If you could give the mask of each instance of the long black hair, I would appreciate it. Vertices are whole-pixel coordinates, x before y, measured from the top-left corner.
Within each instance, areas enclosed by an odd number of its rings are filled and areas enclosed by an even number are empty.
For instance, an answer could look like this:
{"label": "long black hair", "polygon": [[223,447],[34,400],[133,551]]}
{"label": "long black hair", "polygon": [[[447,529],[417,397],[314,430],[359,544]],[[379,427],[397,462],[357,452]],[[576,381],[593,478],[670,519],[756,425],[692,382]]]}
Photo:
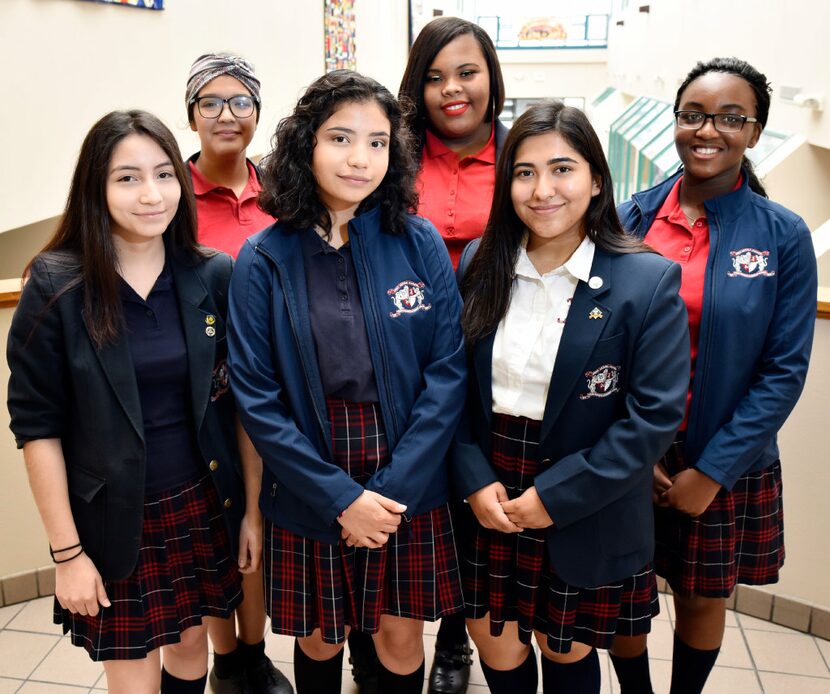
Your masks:
{"label": "long black hair", "polygon": [[428,117],[424,99],[424,90],[427,74],[437,54],[449,43],[456,38],[465,34],[471,34],[476,40],[484,56],[488,68],[490,100],[484,122],[492,122],[501,112],[504,105],[505,91],[503,78],[495,46],[486,31],[476,24],[460,18],[447,16],[436,18],[424,26],[413,44],[401,83],[398,98],[414,105],[408,122],[415,141],[417,157],[420,162],[425,140],[425,133],[428,123]]}
{"label": "long black hair", "polygon": [[349,70],[336,70],[319,78],[309,86],[296,105],[292,114],[280,121],[272,138],[272,150],[261,163],[262,187],[259,203],[263,210],[297,230],[319,226],[328,234],[332,230],[330,213],[320,199],[316,180],[312,171],[312,157],[318,129],[338,108],[347,103],[376,102],[390,122],[389,164],[386,175],[376,190],[359,204],[357,214],[376,206],[380,208],[383,230],[394,233],[404,233],[408,210],[417,208],[417,196],[413,188],[417,169],[412,153],[411,140],[400,105],[386,88],[373,79]]}
{"label": "long black hair", "polygon": [[526,230],[513,205],[511,197],[512,170],[518,146],[527,138],[551,132],[558,132],[589,164],[592,176],[599,179],[600,192],[592,198],[583,220],[583,227],[587,235],[599,248],[612,253],[640,252],[650,250],[645,244],[625,233],[616,211],[610,171],[599,140],[586,115],[580,110],[557,101],[550,101],[532,106],[515,121],[506,138],[497,165],[493,204],[487,226],[477,251],[461,282],[461,291],[465,301],[462,316],[462,325],[467,343],[472,344],[497,328],[508,308],[516,263]]}
{"label": "long black hair", "polygon": [[82,144],[63,215],[55,233],[38,256],[31,261],[24,271],[24,277],[28,276],[34,263],[43,255],[72,278],[48,303],[46,309],[62,294],[83,285],[83,309],[90,335],[97,348],[115,341],[122,331],[122,312],[118,286],[118,259],[112,239],[111,222],[106,193],[109,167],[115,149],[124,138],[133,134],[149,137],[163,150],[171,162],[181,188],[181,197],[174,217],[164,234],[167,248],[178,256],[200,257],[208,254],[197,245],[196,212],[190,177],[184,165],[176,139],[160,119],[144,110],[112,111],[94,124]]}
{"label": "long black hair", "polygon": [[[678,110],[683,93],[692,82],[703,75],[713,72],[731,74],[741,78],[751,87],[754,93],[756,102],[756,117],[762,128],[766,127],[770,108],[772,88],[766,76],[745,61],[734,57],[715,58],[705,62],[698,62],[688,74],[678,89],[674,105],[674,111]],[[764,197],[769,197],[754,171],[751,161],[744,155],[742,165],[748,175],[748,185],[755,192]]]}

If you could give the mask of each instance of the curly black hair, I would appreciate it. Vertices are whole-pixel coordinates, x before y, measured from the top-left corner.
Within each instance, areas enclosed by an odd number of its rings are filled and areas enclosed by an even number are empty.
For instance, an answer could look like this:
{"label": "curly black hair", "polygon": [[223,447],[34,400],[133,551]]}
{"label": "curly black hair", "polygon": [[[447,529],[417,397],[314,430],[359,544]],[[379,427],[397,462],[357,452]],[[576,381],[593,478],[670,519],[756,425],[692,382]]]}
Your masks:
{"label": "curly black hair", "polygon": [[291,115],[281,120],[272,138],[272,150],[261,163],[262,187],[259,202],[262,209],[282,222],[300,230],[319,225],[328,235],[331,230],[330,213],[320,199],[311,165],[317,130],[343,103],[375,101],[390,121],[389,164],[387,172],[377,189],[359,204],[357,213],[379,206],[383,230],[392,233],[404,233],[408,211],[417,208],[417,196],[414,187],[417,165],[413,155],[411,136],[405,124],[405,114],[401,106],[387,89],[375,80],[350,70],[336,70],[319,78],[309,86]]}

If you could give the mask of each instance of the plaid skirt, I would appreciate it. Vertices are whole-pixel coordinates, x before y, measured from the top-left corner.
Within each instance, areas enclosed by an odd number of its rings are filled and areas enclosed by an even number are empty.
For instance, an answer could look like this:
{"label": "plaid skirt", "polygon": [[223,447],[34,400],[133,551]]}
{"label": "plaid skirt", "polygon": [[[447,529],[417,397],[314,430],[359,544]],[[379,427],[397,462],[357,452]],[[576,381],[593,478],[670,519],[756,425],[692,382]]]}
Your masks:
{"label": "plaid skirt", "polygon": [[[482,528],[468,506],[463,512],[459,530],[462,548],[462,574],[467,617],[477,619],[489,615],[490,634],[500,636],[507,621],[517,621],[520,641],[529,644],[534,630],[546,635],[548,648],[557,653],[569,653],[573,640],[599,648],[609,648],[616,634],[631,636],[649,633],[651,619],[660,613],[655,575],[649,565],[634,575],[612,584],[589,588],[572,586],[563,581],[550,563],[543,530],[526,529],[515,535]],[[534,477],[544,469],[539,465],[537,453],[541,421],[494,413],[492,428],[492,463],[512,500],[533,485]]]}
{"label": "plaid skirt", "polygon": [[[431,621],[463,609],[458,563],[449,509],[446,504],[427,513],[403,520],[385,545],[378,549],[350,547],[343,541],[331,544],[309,539],[265,521],[264,540],[266,607],[274,633],[308,637],[318,627],[326,643],[339,643],[345,640],[345,625],[372,634],[379,630],[381,614]],[[329,398],[327,404],[332,432],[334,462],[362,485],[390,460],[379,406],[375,403],[356,403]]]}
{"label": "plaid skirt", "polygon": [[[655,508],[656,538],[655,567],[657,573],[666,579],[674,592],[686,597],[694,595],[715,598],[728,598],[737,584],[762,585],[776,582],[785,559],[781,469],[778,460],[766,469],[748,474],[740,478],[731,491],[721,489],[703,515],[693,518],[674,509]],[[686,468],[682,452],[682,441],[676,441],[662,460],[671,477]]]}
{"label": "plaid skirt", "polygon": [[104,582],[112,606],[101,609],[96,617],[73,614],[54,603],[54,622],[63,626],[64,633],[71,631],[72,644],[85,648],[93,661],[139,659],[161,646],[180,642],[181,633],[187,628],[201,624],[204,616],[227,618],[242,600],[241,577],[231,555],[231,546],[218,496],[210,477],[206,477],[145,497],[142,536],[137,564],[132,574],[124,580]]}

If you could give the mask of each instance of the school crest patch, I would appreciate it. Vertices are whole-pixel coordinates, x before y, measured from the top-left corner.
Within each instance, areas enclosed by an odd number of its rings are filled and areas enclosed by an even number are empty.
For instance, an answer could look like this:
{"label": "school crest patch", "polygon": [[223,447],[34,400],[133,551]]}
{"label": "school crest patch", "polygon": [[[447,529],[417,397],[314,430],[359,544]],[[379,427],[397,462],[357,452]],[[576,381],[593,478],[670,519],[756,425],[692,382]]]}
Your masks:
{"label": "school crest patch", "polygon": [[229,371],[226,360],[222,360],[215,368],[212,373],[210,397],[211,402],[214,402],[229,390]]}
{"label": "school crest patch", "polygon": [[580,400],[584,400],[596,397],[606,397],[614,393],[619,392],[619,386],[620,366],[615,365],[605,364],[594,370],[585,372],[587,383],[588,392],[579,395]]}
{"label": "school crest patch", "polygon": [[734,271],[726,273],[730,277],[735,277],[737,276],[750,278],[762,276],[774,276],[776,271],[767,271],[769,251],[763,251],[751,248],[744,248],[739,250],[729,252],[732,259],[732,264]]}
{"label": "school crest patch", "polygon": [[422,282],[418,282],[407,280],[401,282],[394,287],[386,291],[395,306],[396,310],[389,313],[389,317],[396,318],[403,314],[410,314],[421,310],[426,311],[432,308],[431,304],[426,303],[426,299],[424,290],[425,284]]}

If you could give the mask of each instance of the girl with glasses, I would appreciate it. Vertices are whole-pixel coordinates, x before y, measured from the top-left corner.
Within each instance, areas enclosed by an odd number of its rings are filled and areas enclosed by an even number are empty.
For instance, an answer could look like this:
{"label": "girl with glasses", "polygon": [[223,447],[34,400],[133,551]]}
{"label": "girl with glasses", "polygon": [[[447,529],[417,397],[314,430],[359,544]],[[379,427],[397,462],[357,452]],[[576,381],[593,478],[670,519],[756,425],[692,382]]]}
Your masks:
{"label": "girl with glasses", "polygon": [[447,250],[431,223],[412,215],[415,167],[400,107],[389,91],[373,80],[345,69],[323,76],[310,85],[290,116],[280,121],[263,168],[263,207],[280,221],[245,242],[231,281],[231,377],[244,424],[264,461],[261,507],[266,517],[264,537],[266,604],[273,632],[296,636],[293,665],[298,693],[341,691],[343,643],[352,628],[372,635],[379,659],[379,687],[381,692],[422,692],[424,678],[423,623],[462,609],[460,582],[448,505],[448,474],[445,457],[463,405],[466,373],[459,320],[461,304]]}
{"label": "girl with glasses", "polygon": [[188,77],[185,100],[190,128],[199,135],[201,150],[188,159],[188,169],[192,177],[197,206],[199,243],[227,253],[235,257],[245,238],[274,222],[274,218],[259,207],[257,200],[261,187],[256,167],[246,156],[246,151],[254,136],[261,111],[260,82],[249,62],[238,56],[220,53],[201,55],[193,64]]}
{"label": "girl with glasses", "polygon": [[143,111],[111,112],[92,127],[82,145],[64,215],[53,238],[28,266],[26,283],[8,335],[10,425],[22,452],[56,566],[55,621],[96,661],[103,661],[109,692],[136,694],[203,692],[206,683],[207,653],[206,617],[228,618],[242,599],[241,582],[232,551],[245,500],[236,478],[243,468],[248,484],[257,484],[251,463],[241,468],[233,399],[228,390],[225,323],[232,259],[197,245],[194,203],[186,170],[173,135],[157,118]]}
{"label": "girl with glasses", "polygon": [[[188,79],[185,99],[190,126],[199,136],[202,149],[188,159],[187,166],[192,179],[196,200],[198,237],[201,244],[221,250],[235,257],[247,237],[273,223],[273,217],[262,210],[257,201],[261,188],[258,169],[246,156],[246,150],[254,135],[261,110],[260,83],[250,63],[239,56],[221,53],[201,55],[192,65]],[[246,510],[240,530],[240,565],[251,569],[243,575],[244,599],[233,618],[225,621],[209,620],[208,627],[214,651],[214,664],[210,672],[210,682],[216,694],[241,694],[247,687],[263,694],[286,694],[291,691],[290,683],[265,654],[264,647],[265,614],[261,565],[261,514],[258,507],[259,485],[246,490]]]}
{"label": "girl with glasses", "polygon": [[[695,65],[677,91],[675,144],[684,168],[655,188],[636,194],[618,210],[627,230],[682,266],[681,294],[688,309],[692,368],[685,418],[673,447],[653,469],[656,524],[656,570],[672,587],[676,615],[671,694],[697,694],[701,692],[718,655],[724,632],[726,600],[738,584],[761,585],[776,582],[784,557],[781,476],[776,434],[799,399],[807,371],[816,311],[816,263],[809,230],[799,216],[768,199],[746,156],[746,150],[755,146],[768,119],[771,89],[765,76],[745,62],[734,58],[718,58]],[[617,639],[612,657],[624,694],[650,691],[645,635],[634,639]]]}
{"label": "girl with glasses", "polygon": [[495,694],[529,694],[537,691],[538,673],[531,642],[534,636],[542,652],[543,691],[595,694],[601,690],[597,648],[610,648],[615,634],[645,634],[659,609],[652,557],[651,467],[669,446],[681,420],[688,381],[686,314],[678,293],[681,269],[625,234],[614,209],[611,176],[597,135],[581,110],[552,102],[532,107],[514,122],[499,159],[493,207],[484,235],[465,250],[459,268],[464,305],[462,324],[469,354],[468,412],[456,435],[453,458],[453,484],[469,503],[459,519],[467,626],[477,646],[489,690]]}

